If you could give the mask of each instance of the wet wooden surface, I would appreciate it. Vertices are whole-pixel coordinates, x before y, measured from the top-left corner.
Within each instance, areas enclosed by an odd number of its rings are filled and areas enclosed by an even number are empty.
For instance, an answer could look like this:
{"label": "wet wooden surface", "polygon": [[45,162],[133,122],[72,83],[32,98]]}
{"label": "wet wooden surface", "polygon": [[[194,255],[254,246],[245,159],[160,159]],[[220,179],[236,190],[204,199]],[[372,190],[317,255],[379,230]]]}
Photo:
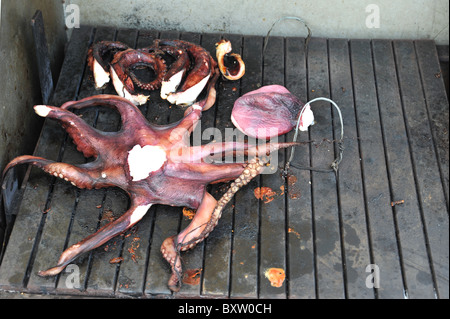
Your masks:
{"label": "wet wooden surface", "polygon": [[[271,37],[263,53],[263,37],[251,36],[127,30],[83,26],[73,31],[62,70],[51,101],[52,106],[100,93],[115,93],[112,84],[100,92],[95,90],[91,73],[86,64],[87,51],[91,43],[102,40],[119,40],[133,47],[144,47],[157,38],[181,39],[200,44],[214,54],[214,44],[224,37],[231,40],[235,52],[241,52],[247,68],[246,74],[239,82],[219,81],[217,103],[204,114],[197,134],[201,135],[207,128],[215,127],[224,133],[227,128],[233,129],[230,116],[234,101],[240,96],[263,85],[282,84],[305,102],[319,96],[332,98],[342,109],[345,131],[344,156],[337,175],[291,168],[286,178],[276,166],[273,174],[260,176],[239,191],[225,210],[218,226],[204,242],[183,255],[184,269],[199,273],[190,284],[185,284],[179,293],[172,294],[166,285],[171,271],[158,250],[163,240],[187,226],[191,220],[182,214],[182,208],[155,205],[133,229],[75,260],[66,270],[56,277],[42,278],[36,272],[54,265],[62,251],[127,210],[128,197],[118,189],[80,190],[33,167],[22,188],[23,194],[13,229],[0,264],[0,289],[23,292],[112,297],[132,296],[145,297],[280,298],[449,298],[448,133],[448,104],[434,41],[351,40],[311,38],[306,52],[303,38]],[[312,105],[317,123],[308,131],[301,133],[299,139],[305,143],[296,148],[293,165],[326,168],[336,156],[337,149],[334,141],[339,135],[339,120],[336,112],[329,103],[318,102]],[[64,132],[54,121],[46,120],[34,155],[69,163],[84,163],[84,159]],[[183,110],[160,99],[157,92],[152,92],[150,102],[140,108],[149,121],[162,124],[176,121],[182,117]],[[117,131],[120,122],[117,114],[98,108],[78,112],[82,118],[100,130]],[[285,270],[286,278],[281,287],[273,287],[264,274],[272,267]],[[255,198],[254,191],[257,187],[269,187],[276,193],[271,200]],[[217,199],[225,191],[227,184],[212,185],[210,190]],[[380,272],[380,288],[370,287],[373,268]],[[283,150],[278,153],[278,166],[282,168],[290,153]],[[202,135],[202,142],[207,143],[218,136]],[[292,141],[293,131],[278,140]],[[121,259],[121,263],[109,263],[115,258]],[[391,205],[400,199],[405,203]]]}

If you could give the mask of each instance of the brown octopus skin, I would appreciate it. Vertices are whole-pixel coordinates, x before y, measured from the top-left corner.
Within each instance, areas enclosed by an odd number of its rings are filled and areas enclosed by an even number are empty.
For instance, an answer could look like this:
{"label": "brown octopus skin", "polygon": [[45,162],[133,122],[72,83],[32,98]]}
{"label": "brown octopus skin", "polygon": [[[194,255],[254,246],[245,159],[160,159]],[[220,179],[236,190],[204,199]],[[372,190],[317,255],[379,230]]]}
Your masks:
{"label": "brown octopus skin", "polygon": [[[167,70],[164,60],[155,55],[143,51],[130,49],[117,53],[111,63],[111,69],[113,67],[119,79],[130,93],[135,93],[135,88],[134,84],[144,90],[155,90],[159,88]],[[140,65],[149,66],[154,70],[156,77],[153,81],[147,83],[141,82],[130,69]]]}
{"label": "brown octopus skin", "polygon": [[[88,52],[88,64],[92,70],[93,68],[94,59],[101,65],[103,69],[107,72],[109,71],[109,63],[114,57],[115,53],[129,49],[127,45],[118,41],[100,41],[91,47]],[[111,54],[111,58],[108,60],[105,59],[107,54]]]}
{"label": "brown octopus skin", "polygon": [[193,96],[187,96],[189,92],[188,90],[192,89],[196,86],[201,85],[202,80],[213,75],[216,64],[207,50],[198,45],[192,44],[192,43],[180,40],[155,40],[155,45],[166,46],[172,46],[186,50],[190,56],[192,61],[192,65],[186,77],[182,86],[176,92],[169,95],[168,99],[171,103],[179,105],[189,105],[193,103],[203,88],[201,88],[197,94]]}
{"label": "brown octopus skin", "polygon": [[162,46],[158,43],[146,48],[138,49],[138,51],[149,52],[147,53],[158,52],[170,55],[175,61],[171,64],[163,78],[164,82],[168,80],[174,75],[180,71],[187,71],[190,65],[190,61],[189,56],[185,49],[179,48],[172,46]]}
{"label": "brown octopus skin", "polygon": [[[189,249],[207,236],[217,222],[224,204],[223,200],[216,201],[206,190],[206,186],[210,183],[240,178],[252,170],[252,176],[258,173],[253,162],[248,164],[239,163],[214,164],[203,161],[206,157],[211,155],[211,147],[218,156],[230,152],[243,155],[260,156],[283,147],[291,147],[296,143],[274,143],[256,147],[241,143],[217,143],[194,147],[190,146],[189,137],[193,129],[200,119],[207,99],[195,104],[187,115],[178,122],[162,126],[155,125],[148,122],[136,106],[126,99],[113,95],[97,95],[78,101],[67,102],[60,107],[41,105],[34,106],[38,115],[58,121],[67,132],[84,156],[93,157],[94,161],[85,164],[75,165],[57,162],[34,156],[20,156],[9,163],[4,170],[2,177],[3,182],[7,172],[13,167],[20,164],[31,164],[80,188],[120,187],[128,194],[131,200],[129,209],[118,219],[109,223],[78,243],[71,246],[62,253],[55,267],[38,273],[43,276],[56,275],[81,254],[98,247],[136,224],[153,204],[160,204],[176,206],[186,206],[197,210],[196,217],[191,225],[177,237],[171,237],[165,241],[161,249],[173,270],[169,285],[175,292],[180,286],[179,275],[182,270],[179,261],[179,251]],[[80,109],[98,105],[108,106],[120,113],[122,125],[119,132],[102,132],[89,125],[67,109]],[[131,157],[137,150],[143,151],[147,158],[160,158],[152,168],[138,166]],[[237,182],[232,188],[232,192],[237,191]],[[197,225],[200,219],[203,224]],[[139,170],[139,178],[135,173]]]}
{"label": "brown octopus skin", "polygon": [[[95,44],[89,49],[87,61],[90,68],[93,71],[97,90],[98,89],[104,88],[109,81],[110,63],[113,59],[116,53],[129,49],[127,45],[122,43],[118,41],[100,41]],[[102,76],[103,77],[107,78],[102,81],[105,83],[98,84],[99,80]]]}
{"label": "brown octopus skin", "polygon": [[157,43],[149,47],[140,49],[145,52],[160,52],[164,55],[168,55],[172,57],[175,61],[169,65],[168,69],[162,80],[161,90],[160,94],[162,99],[166,99],[169,94],[175,92],[186,75],[189,70],[190,64],[191,62],[188,54],[186,50],[178,47],[170,46],[161,46]]}

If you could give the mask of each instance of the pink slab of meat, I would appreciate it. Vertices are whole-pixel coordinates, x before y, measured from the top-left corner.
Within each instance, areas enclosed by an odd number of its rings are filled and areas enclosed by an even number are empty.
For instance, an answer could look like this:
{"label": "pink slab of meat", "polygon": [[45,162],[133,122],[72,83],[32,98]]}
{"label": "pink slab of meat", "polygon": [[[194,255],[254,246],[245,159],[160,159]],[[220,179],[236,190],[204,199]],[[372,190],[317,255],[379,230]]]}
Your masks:
{"label": "pink slab of meat", "polygon": [[254,91],[252,91],[242,96],[235,101],[231,117],[233,124],[241,131],[248,136],[260,139],[269,139],[276,136],[282,135],[290,131],[295,127],[297,118],[304,104],[284,87],[279,85],[268,85]]}

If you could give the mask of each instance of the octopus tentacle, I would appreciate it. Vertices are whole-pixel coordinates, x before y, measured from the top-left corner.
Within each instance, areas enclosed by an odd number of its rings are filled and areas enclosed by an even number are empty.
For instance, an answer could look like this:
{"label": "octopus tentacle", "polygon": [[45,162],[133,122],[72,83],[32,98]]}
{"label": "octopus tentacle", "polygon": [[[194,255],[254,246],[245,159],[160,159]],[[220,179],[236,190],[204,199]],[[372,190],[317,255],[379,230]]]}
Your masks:
{"label": "octopus tentacle", "polygon": [[197,45],[181,40],[156,40],[154,45],[170,46],[179,47],[186,50],[192,59],[192,66],[181,88],[175,93],[169,94],[167,98],[170,103],[180,105],[189,105],[193,103],[206,85],[212,73],[211,56],[205,49]]}
{"label": "octopus tentacle", "polygon": [[114,95],[103,94],[101,95],[91,96],[78,101],[72,101],[64,103],[60,108],[66,110],[70,108],[77,109],[82,109],[87,107],[96,106],[105,106],[117,111],[121,118],[123,131],[134,125],[142,125],[146,126],[146,120],[139,109],[135,105],[125,98]]}
{"label": "octopus tentacle", "polygon": [[94,249],[104,244],[110,239],[132,227],[134,225],[143,217],[151,206],[151,204],[142,204],[132,203],[131,207],[122,216],[99,229],[97,232],[89,236],[65,250],[61,255],[56,266],[44,271],[37,273],[41,276],[51,276],[59,273],[72,261],[84,252]]}
{"label": "octopus tentacle", "polygon": [[209,81],[206,90],[206,97],[202,100],[198,102],[198,105],[202,107],[202,111],[206,111],[214,105],[216,98],[216,90],[215,86],[219,77],[219,72],[216,66],[215,61],[211,58],[212,63],[214,66],[211,73],[212,79],[211,77]]}
{"label": "octopus tentacle", "polygon": [[175,92],[183,79],[185,77],[190,66],[190,59],[188,54],[186,50],[184,49],[172,46],[160,46],[159,43],[155,43],[153,46],[141,49],[140,50],[147,52],[154,52],[159,51],[172,57],[175,61],[169,65],[166,73],[163,78],[161,85],[160,95],[162,99],[166,99],[169,94]]}
{"label": "octopus tentacle", "polygon": [[94,74],[95,85],[97,89],[105,88],[104,87],[110,81],[109,64],[112,60],[115,54],[116,53],[125,50],[129,48],[127,45],[117,41],[100,41],[95,44],[89,49],[88,54],[88,64]]}
{"label": "octopus tentacle", "polygon": [[215,103],[216,95],[215,85],[218,78],[218,73],[217,71],[212,80],[208,84],[206,96],[203,100],[197,102],[192,105],[185,111],[184,116],[174,127],[171,134],[171,139],[174,143],[186,141],[186,139],[189,139],[189,134],[192,133],[199,121],[202,115],[202,112],[208,109]]}
{"label": "octopus tentacle", "polygon": [[52,106],[42,105],[37,105],[33,108],[37,114],[42,117],[48,117],[56,120],[60,122],[62,126],[73,140],[76,145],[78,150],[82,152],[85,157],[98,156],[98,148],[95,144],[101,143],[102,139],[106,139],[105,135],[88,124],[75,114],[64,109]]}
{"label": "octopus tentacle", "polygon": [[217,202],[211,194],[205,192],[201,203],[197,210],[195,215],[190,224],[177,236],[173,236],[169,237],[162,243],[161,250],[163,256],[170,265],[172,270],[172,273],[168,283],[169,288],[173,291],[178,291],[181,287],[182,266],[178,247],[180,240],[187,241],[195,237],[195,234],[199,234],[207,224],[217,204]]}
{"label": "octopus tentacle", "polygon": [[177,236],[175,235],[165,239],[162,244],[160,249],[162,254],[164,258],[169,264],[172,272],[170,277],[168,281],[168,286],[170,290],[174,292],[178,292],[181,287],[182,273],[182,269],[181,258],[179,253],[176,249],[176,245],[175,241]]}
{"label": "octopus tentacle", "polygon": [[[177,162],[168,164],[167,163],[169,171],[176,167],[175,166],[183,171],[173,175],[184,178],[188,178],[193,181],[201,181],[211,183],[215,183],[223,181],[227,181],[236,177],[240,175],[244,168],[246,164],[244,163],[222,163],[224,164],[212,163],[201,162],[195,163],[186,163],[175,161]],[[167,176],[171,176],[171,172],[167,172]],[[183,173],[185,170],[188,173]]]}
{"label": "octopus tentacle", "polygon": [[241,142],[224,142],[220,143],[211,143],[199,146],[192,146],[186,151],[178,155],[178,160],[181,162],[202,162],[208,159],[212,159],[218,157],[224,157],[236,155],[245,156],[245,155],[252,156],[261,156],[278,150],[282,148],[286,148],[299,145],[297,142],[275,143],[266,143],[262,145],[253,145]]}
{"label": "octopus tentacle", "polygon": [[[209,81],[206,90],[206,96],[201,100],[197,102],[196,102],[187,108],[184,114],[186,116],[196,109],[200,109],[202,112],[207,110],[211,108],[214,104],[216,100],[216,88],[215,86],[219,77],[219,72],[217,68],[214,68],[213,73],[212,71],[213,76]],[[190,132],[192,132],[194,128],[195,130],[195,125],[193,125],[193,126]]]}
{"label": "octopus tentacle", "polygon": [[209,193],[205,193],[203,200],[196,213],[191,223],[177,236],[173,236],[166,239],[161,246],[161,251],[164,257],[169,263],[172,269],[172,273],[168,283],[169,288],[173,291],[178,292],[181,286],[182,267],[179,252],[191,249],[206,238],[216,226],[224,208],[240,188],[245,185],[261,172],[267,162],[267,158],[254,158],[247,164],[242,172],[230,186],[226,193],[217,202]]}
{"label": "octopus tentacle", "polygon": [[256,157],[247,164],[241,174],[231,183],[229,188],[225,194],[218,201],[210,218],[205,226],[198,236],[193,235],[189,237],[180,232],[178,243],[178,250],[184,251],[192,248],[208,236],[218,223],[224,208],[239,189],[249,183],[255,176],[259,175],[268,162],[268,158],[260,158]]}
{"label": "octopus tentacle", "polygon": [[29,155],[25,155],[16,158],[6,166],[3,172],[3,180],[9,170],[15,166],[23,164],[29,164],[37,167],[49,174],[60,178],[72,183],[75,186],[79,188],[85,188],[90,189],[104,187],[107,185],[98,183],[101,179],[101,175],[92,163],[84,164],[78,166],[65,163],[56,162],[43,158]]}

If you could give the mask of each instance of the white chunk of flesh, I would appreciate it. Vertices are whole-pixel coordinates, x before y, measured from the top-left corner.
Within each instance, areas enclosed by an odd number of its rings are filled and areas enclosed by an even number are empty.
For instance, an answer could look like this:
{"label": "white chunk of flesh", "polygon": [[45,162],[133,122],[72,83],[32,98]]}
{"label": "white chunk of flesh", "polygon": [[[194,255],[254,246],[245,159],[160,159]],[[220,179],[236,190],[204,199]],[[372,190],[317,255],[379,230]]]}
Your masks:
{"label": "white chunk of flesh", "polygon": [[96,88],[99,89],[103,87],[104,87],[104,85],[110,81],[110,76],[109,72],[106,72],[103,68],[98,62],[98,61],[94,59],[93,71],[95,82]]}
{"label": "white chunk of flesh", "polygon": [[187,90],[186,91],[173,94],[170,94],[167,98],[168,101],[173,104],[182,105],[189,105],[193,103],[197,98],[199,94],[200,94],[207,83],[210,77],[210,74],[209,74],[199,82]]}
{"label": "white chunk of flesh", "polygon": [[34,109],[36,113],[36,114],[42,117],[47,117],[49,113],[51,110],[52,109],[45,105],[36,105],[35,104]]}
{"label": "white chunk of flesh", "polygon": [[130,217],[130,225],[132,225],[136,223],[143,218],[143,216],[147,213],[148,209],[152,206],[152,204],[148,204],[146,205],[138,206],[135,210]]}
{"label": "white chunk of flesh", "polygon": [[118,95],[127,99],[133,103],[135,105],[141,105],[146,103],[149,97],[150,96],[148,96],[141,94],[132,95],[124,86],[123,84],[118,77],[116,72],[115,72],[114,68],[111,67],[111,73],[113,84]]}
{"label": "white chunk of flesh", "polygon": [[139,181],[144,179],[148,177],[151,173],[160,169],[167,160],[166,154],[163,148],[159,146],[147,145],[141,148],[140,144],[136,145],[129,151],[128,160],[129,173],[133,181]]}
{"label": "white chunk of flesh", "polygon": [[178,87],[181,82],[184,72],[184,70],[181,70],[170,78],[168,81],[162,81],[160,93],[161,98],[163,99],[167,99],[168,95],[176,91]]}
{"label": "white chunk of flesh", "polygon": [[299,127],[300,131],[307,131],[309,126],[314,124],[314,115],[311,109],[309,104],[308,103],[305,107],[305,109],[302,114],[300,121]]}

